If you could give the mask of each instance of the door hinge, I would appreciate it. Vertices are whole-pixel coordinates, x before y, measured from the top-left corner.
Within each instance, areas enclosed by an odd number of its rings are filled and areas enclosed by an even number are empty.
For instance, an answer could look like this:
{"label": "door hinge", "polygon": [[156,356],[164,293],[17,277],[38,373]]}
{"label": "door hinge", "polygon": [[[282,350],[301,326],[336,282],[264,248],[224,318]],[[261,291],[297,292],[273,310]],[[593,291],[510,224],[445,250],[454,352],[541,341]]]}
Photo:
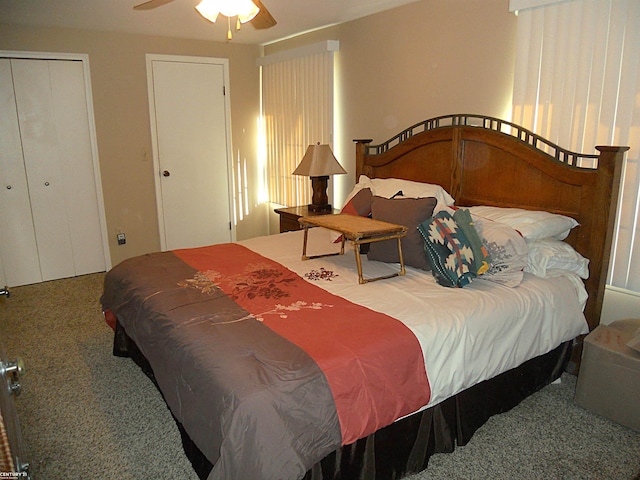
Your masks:
{"label": "door hinge", "polygon": [[232,227],[231,222],[228,223],[229,227],[230,232],[232,229]]}
{"label": "door hinge", "polygon": [[223,96],[226,96],[226,86],[223,85]]}

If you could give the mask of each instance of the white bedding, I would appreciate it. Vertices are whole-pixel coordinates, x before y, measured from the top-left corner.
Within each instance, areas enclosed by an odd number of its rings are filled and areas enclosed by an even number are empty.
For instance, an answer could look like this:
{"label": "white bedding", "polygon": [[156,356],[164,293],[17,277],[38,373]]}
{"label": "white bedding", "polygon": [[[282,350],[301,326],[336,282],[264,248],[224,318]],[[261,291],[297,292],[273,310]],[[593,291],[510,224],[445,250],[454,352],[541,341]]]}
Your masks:
{"label": "white bedding", "polygon": [[[286,266],[304,278],[307,273],[324,271],[326,275],[306,279],[330,292],[398,319],[414,332],[422,348],[426,369],[432,392],[429,407],[481,381],[491,378],[582,334],[588,333],[588,326],[582,313],[587,295],[579,276],[569,273],[546,280],[527,273],[521,285],[515,288],[506,287],[486,280],[478,279],[461,289],[443,287],[437,284],[430,273],[407,267],[407,275],[359,285],[353,249],[347,243],[344,256],[334,256],[301,261],[303,231],[298,231],[246,240],[239,243]],[[320,228],[309,229],[308,255],[339,251],[339,245],[332,242],[336,233]],[[369,261],[362,255],[363,271],[365,278],[397,271],[398,265]]]}

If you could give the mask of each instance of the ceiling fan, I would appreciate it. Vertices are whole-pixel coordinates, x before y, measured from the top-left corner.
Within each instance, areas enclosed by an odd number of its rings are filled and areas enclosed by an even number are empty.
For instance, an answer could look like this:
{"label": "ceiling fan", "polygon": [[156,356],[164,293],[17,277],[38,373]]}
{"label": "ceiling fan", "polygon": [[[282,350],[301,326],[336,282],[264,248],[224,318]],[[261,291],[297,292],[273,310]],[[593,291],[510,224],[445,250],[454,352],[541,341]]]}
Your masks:
{"label": "ceiling fan", "polygon": [[[275,26],[277,22],[260,0],[251,0],[251,1],[259,11],[252,16],[249,20],[245,20],[240,16],[238,16],[238,26],[236,27],[238,30],[240,22],[245,23],[245,21],[249,21],[255,29],[266,29]],[[149,0],[133,7],[134,10],[148,10],[156,8],[171,2],[174,0]],[[199,8],[200,4],[196,8],[201,15],[214,23],[217,16],[217,12],[213,17],[207,15]],[[229,41],[231,38],[231,30],[229,27],[228,37]],[[220,13],[225,14],[222,7],[220,7]]]}

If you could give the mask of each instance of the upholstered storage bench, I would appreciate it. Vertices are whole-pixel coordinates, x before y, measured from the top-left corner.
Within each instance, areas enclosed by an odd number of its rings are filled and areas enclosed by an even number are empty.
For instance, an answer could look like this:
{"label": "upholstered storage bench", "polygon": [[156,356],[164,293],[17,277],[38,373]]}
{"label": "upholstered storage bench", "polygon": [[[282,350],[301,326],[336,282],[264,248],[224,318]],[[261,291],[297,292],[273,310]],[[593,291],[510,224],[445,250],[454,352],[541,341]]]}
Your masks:
{"label": "upholstered storage bench", "polygon": [[640,319],[618,320],[609,325],[600,325],[585,338],[581,364],[575,396],[575,403],[585,408],[635,430],[640,431],[640,351],[628,346],[640,333]]}

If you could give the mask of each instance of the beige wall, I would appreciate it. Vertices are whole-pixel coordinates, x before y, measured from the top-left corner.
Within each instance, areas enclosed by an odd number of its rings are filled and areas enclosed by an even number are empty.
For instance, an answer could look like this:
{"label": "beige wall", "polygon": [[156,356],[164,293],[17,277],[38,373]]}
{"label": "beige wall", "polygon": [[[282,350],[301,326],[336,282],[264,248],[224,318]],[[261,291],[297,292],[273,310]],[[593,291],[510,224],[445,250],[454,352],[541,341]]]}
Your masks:
{"label": "beige wall", "polygon": [[[334,176],[336,188],[334,204],[339,207],[355,180],[353,138],[373,138],[375,143],[382,142],[410,125],[433,116],[450,113],[476,113],[505,117],[509,111],[512,89],[516,34],[516,18],[507,12],[507,0],[424,0],[398,8],[268,46],[265,51],[270,53],[328,39],[340,40],[340,51],[337,55],[337,136],[334,147],[336,155],[351,175]],[[89,53],[98,144],[111,255],[114,264],[127,257],[159,249],[146,77],[145,54],[152,53],[229,58],[233,159],[247,160],[248,169],[249,214],[237,224],[237,239],[269,233],[268,219],[274,217],[267,204],[258,205],[259,178],[256,145],[257,121],[259,110],[259,77],[255,62],[261,47],[237,44],[60,29],[34,28],[0,25],[0,50]],[[117,246],[114,239],[117,227],[127,234],[127,246]]]}
{"label": "beige wall", "polygon": [[[5,25],[0,25],[0,50],[78,53],[88,54],[90,67],[97,139],[111,256],[113,265],[128,257],[160,249],[155,194],[150,127],[145,53],[229,58],[232,147],[235,164],[238,159],[247,161],[249,181],[248,191],[250,212],[236,226],[237,239],[241,239],[268,233],[266,206],[257,203],[259,173],[257,163],[257,120],[259,113],[259,71],[254,62],[260,52],[260,47],[235,44],[64,29],[33,28]],[[118,228],[127,234],[127,245],[117,246],[115,236]]]}
{"label": "beige wall", "polygon": [[516,39],[516,17],[508,12],[508,2],[504,0],[423,0],[405,6],[268,46],[264,49],[267,54],[329,39],[340,40],[340,50],[337,56],[337,137],[334,146],[336,156],[351,175],[333,177],[337,187],[334,203],[339,206],[353,184],[355,165],[353,138],[372,138],[375,143],[381,143],[405,128],[433,116],[455,113],[476,113],[506,118],[510,114]]}

